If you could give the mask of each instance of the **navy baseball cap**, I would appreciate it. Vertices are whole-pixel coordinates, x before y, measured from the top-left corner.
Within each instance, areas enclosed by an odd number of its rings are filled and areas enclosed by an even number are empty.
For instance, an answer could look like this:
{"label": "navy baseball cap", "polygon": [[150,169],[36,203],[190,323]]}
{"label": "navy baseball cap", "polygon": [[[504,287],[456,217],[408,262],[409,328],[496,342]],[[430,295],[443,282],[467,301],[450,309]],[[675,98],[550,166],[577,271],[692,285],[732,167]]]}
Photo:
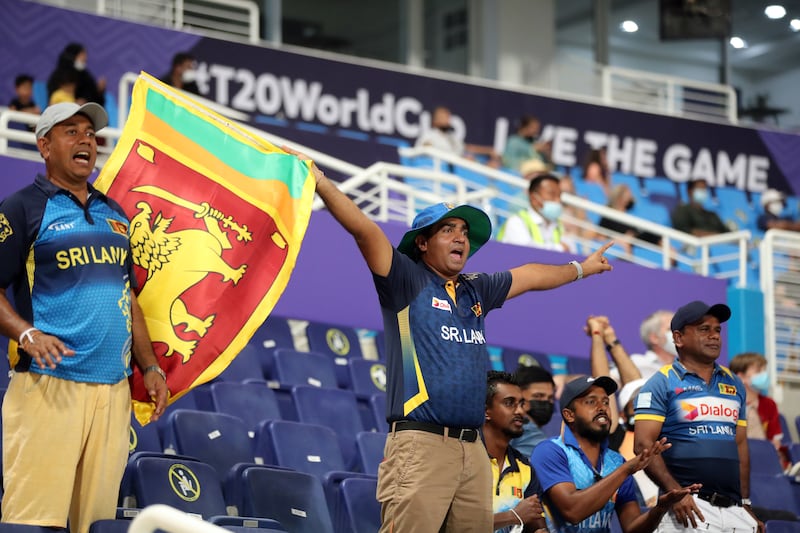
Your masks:
{"label": "navy baseball cap", "polygon": [[722,323],[728,320],[731,316],[731,310],[727,305],[719,303],[710,306],[699,300],[693,301],[679,308],[675,313],[671,321],[671,331],[682,330],[686,325],[695,323],[707,315],[714,316]]}
{"label": "navy baseball cap", "polygon": [[416,236],[431,226],[444,219],[453,217],[462,219],[467,223],[469,230],[468,237],[470,244],[470,251],[469,256],[473,255],[480,247],[488,241],[491,235],[491,222],[488,216],[480,209],[467,205],[456,206],[448,203],[438,203],[427,208],[418,213],[413,222],[411,230],[406,232],[397,248],[400,252],[414,258],[416,246],[415,241]]}
{"label": "navy baseball cap", "polygon": [[591,387],[596,386],[602,387],[609,396],[617,391],[617,384],[613,379],[607,376],[602,376],[595,378],[587,376],[583,376],[566,383],[559,399],[559,404],[565,409],[572,401],[586,393]]}

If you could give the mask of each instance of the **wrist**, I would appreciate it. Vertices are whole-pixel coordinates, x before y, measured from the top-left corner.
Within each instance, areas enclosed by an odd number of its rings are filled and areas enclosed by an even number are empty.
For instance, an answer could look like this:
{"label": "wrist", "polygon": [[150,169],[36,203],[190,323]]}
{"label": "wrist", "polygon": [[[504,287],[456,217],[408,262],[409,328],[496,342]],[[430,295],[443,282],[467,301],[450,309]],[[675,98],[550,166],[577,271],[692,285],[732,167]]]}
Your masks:
{"label": "wrist", "polygon": [[157,373],[166,382],[167,378],[166,374],[160,366],[156,365],[151,365],[145,368],[144,368],[142,372],[143,376],[148,373],[153,372]]}
{"label": "wrist", "polygon": [[569,264],[573,265],[576,270],[577,275],[574,281],[578,281],[584,277],[584,273],[582,265],[578,262],[578,261],[574,260],[569,262]]}
{"label": "wrist", "polygon": [[39,331],[36,327],[31,327],[26,329],[19,335],[18,343],[21,347],[26,339],[30,343],[34,343],[33,333]]}
{"label": "wrist", "polygon": [[610,352],[614,347],[621,345],[621,341],[617,338],[613,339],[615,340],[609,341],[605,341],[607,342],[606,346],[606,350]]}
{"label": "wrist", "polygon": [[744,507],[750,507],[752,506],[752,502],[750,498],[741,498],[741,505]]}

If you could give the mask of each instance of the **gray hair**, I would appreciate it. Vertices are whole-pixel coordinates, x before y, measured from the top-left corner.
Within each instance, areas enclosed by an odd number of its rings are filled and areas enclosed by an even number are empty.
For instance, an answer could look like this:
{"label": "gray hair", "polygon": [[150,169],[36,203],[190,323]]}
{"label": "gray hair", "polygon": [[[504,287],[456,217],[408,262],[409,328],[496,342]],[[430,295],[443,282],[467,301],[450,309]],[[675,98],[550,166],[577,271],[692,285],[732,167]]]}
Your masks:
{"label": "gray hair", "polygon": [[643,343],[648,349],[653,348],[649,338],[653,335],[659,335],[661,327],[662,319],[666,316],[669,320],[675,314],[671,311],[665,310],[658,310],[647,317],[640,325],[640,336]]}

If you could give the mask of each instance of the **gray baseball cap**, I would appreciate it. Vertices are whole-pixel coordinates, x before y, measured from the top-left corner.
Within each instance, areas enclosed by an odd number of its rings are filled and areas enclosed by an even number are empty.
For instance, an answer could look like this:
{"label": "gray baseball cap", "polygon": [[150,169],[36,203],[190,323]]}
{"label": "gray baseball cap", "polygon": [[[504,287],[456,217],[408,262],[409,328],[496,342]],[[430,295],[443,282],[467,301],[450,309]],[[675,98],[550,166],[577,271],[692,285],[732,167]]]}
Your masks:
{"label": "gray baseball cap", "polygon": [[48,106],[44,111],[36,124],[35,133],[37,140],[45,135],[56,125],[77,114],[84,114],[91,122],[96,132],[108,125],[108,116],[103,107],[96,103],[91,102],[80,105],[69,102],[65,102]]}

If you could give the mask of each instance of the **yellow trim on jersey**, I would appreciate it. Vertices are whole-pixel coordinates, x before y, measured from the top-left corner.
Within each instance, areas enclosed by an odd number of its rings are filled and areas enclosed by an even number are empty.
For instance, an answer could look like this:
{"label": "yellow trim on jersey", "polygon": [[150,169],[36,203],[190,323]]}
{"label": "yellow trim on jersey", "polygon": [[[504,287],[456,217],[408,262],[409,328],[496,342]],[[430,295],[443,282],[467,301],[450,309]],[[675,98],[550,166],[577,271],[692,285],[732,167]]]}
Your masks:
{"label": "yellow trim on jersey", "polygon": [[404,362],[408,356],[412,358],[414,365],[415,374],[418,388],[418,392],[403,404],[403,411],[405,416],[428,400],[429,397],[413,342],[410,330],[409,317],[409,308],[407,307],[398,313],[398,328],[399,328],[402,356]]}
{"label": "yellow trim on jersey", "polygon": [[634,421],[648,420],[653,421],[664,422],[666,417],[662,415],[648,414],[636,414],[634,417]]}
{"label": "yellow trim on jersey", "polygon": [[737,421],[737,426],[743,427],[747,427],[747,423],[746,419],[740,419],[738,420]]}

